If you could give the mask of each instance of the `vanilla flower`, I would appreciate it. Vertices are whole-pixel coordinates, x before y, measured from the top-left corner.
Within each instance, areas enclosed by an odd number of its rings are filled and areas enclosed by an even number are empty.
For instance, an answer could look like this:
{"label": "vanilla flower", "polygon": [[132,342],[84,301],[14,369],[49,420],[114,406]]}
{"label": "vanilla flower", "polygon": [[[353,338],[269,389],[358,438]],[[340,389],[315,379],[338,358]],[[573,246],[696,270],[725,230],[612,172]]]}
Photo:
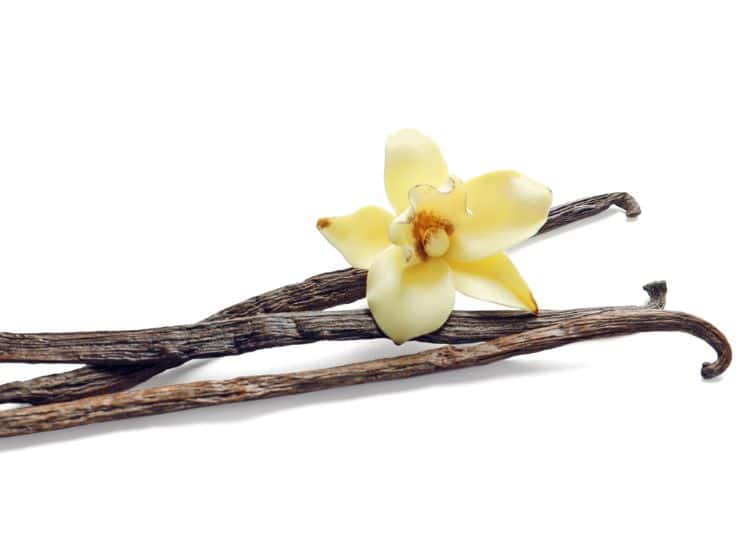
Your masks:
{"label": "vanilla flower", "polygon": [[367,301],[374,318],[380,329],[395,342],[400,343],[436,330],[446,322],[454,306],[455,290],[472,297],[536,313],[537,306],[531,291],[509,258],[503,251],[535,234],[546,221],[551,202],[551,190],[515,171],[497,171],[480,176],[463,183],[449,174],[440,150],[434,142],[416,130],[402,130],[389,137],[386,145],[385,184],[389,200],[398,216],[376,206],[366,206],[351,215],[319,219],[316,226],[332,245],[336,247],[353,267],[367,269]]}

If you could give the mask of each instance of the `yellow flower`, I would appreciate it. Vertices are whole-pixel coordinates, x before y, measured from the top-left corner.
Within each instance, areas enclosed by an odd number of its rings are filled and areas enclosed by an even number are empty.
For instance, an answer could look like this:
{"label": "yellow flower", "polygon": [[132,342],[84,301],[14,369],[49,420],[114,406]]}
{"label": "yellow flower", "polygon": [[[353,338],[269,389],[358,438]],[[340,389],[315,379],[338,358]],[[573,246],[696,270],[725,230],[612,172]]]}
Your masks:
{"label": "yellow flower", "polygon": [[367,206],[350,215],[319,219],[317,227],[330,243],[338,249],[353,267],[368,269],[367,298],[370,309],[380,329],[395,342],[400,343],[436,330],[446,322],[453,308],[456,290],[475,298],[536,312],[537,306],[530,290],[510,260],[503,251],[535,234],[546,221],[551,202],[551,190],[514,171],[497,171],[480,176],[464,183],[449,175],[438,145],[416,130],[402,130],[389,137],[386,145],[385,182],[388,198],[398,216],[376,206]]}

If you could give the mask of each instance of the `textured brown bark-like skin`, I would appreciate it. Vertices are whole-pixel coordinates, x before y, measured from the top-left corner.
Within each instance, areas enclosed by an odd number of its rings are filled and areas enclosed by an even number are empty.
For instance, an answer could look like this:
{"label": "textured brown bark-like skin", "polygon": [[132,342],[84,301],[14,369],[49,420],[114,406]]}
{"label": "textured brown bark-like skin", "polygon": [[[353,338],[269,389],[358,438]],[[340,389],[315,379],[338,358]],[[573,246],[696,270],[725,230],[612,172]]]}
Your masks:
{"label": "textured brown bark-like skin", "polygon": [[118,419],[152,415],[220,404],[261,399],[365,383],[408,378],[445,370],[487,364],[515,356],[532,353],[590,339],[655,331],[682,331],[703,339],[713,347],[717,354],[716,361],[704,364],[700,373],[706,378],[715,377],[727,368],[731,359],[731,349],[723,334],[707,322],[688,314],[660,309],[666,287],[662,282],[645,286],[652,299],[647,307],[610,308],[606,310],[563,319],[539,328],[503,336],[480,344],[463,347],[446,346],[402,357],[383,359],[298,373],[244,377],[221,381],[205,381],[90,397],[75,401],[21,408],[0,413],[0,438],[60,429]]}
{"label": "textured brown bark-like skin", "polygon": [[[135,330],[59,333],[22,334],[0,333],[0,361],[30,363],[84,363],[108,365],[160,363],[165,360],[186,361],[193,359],[237,355],[266,348],[305,344],[322,341],[362,340],[387,337],[379,330],[369,310],[360,310],[264,314],[242,318],[160,328]],[[607,308],[583,308],[559,311],[544,310],[535,315],[517,311],[454,311],[440,329],[416,339],[424,342],[453,344],[480,342],[503,335],[556,324],[582,314],[595,314]]]}
{"label": "textured brown bark-like skin", "polygon": [[625,192],[615,192],[589,197],[555,207],[550,210],[547,221],[539,231],[538,235],[597,215],[615,205],[623,210],[628,218],[635,218],[641,214],[641,208],[633,196]]}
{"label": "textured brown bark-like skin", "polygon": [[[183,359],[174,358],[147,365],[101,366],[90,365],[62,373],[43,376],[25,381],[0,384],[0,403],[13,402],[35,404],[63,401],[128,389],[162,372],[185,363]],[[219,320],[265,313],[320,310],[337,305],[352,302],[365,297],[366,271],[351,268],[317,275],[299,283],[289,285],[252,298],[223,310],[209,317],[205,321]],[[561,205],[551,209],[548,220],[537,234],[545,233],[569,224],[598,215],[614,205],[624,210],[628,218],[640,215],[640,208],[636,200],[628,193],[618,192],[594,196]]]}
{"label": "textured brown bark-like skin", "polygon": [[[12,382],[0,385],[0,403],[16,403],[39,404],[63,401],[128,389],[145,381],[162,372],[183,364],[188,360],[172,359],[148,365],[96,366],[89,365],[62,373],[41,376],[24,381]],[[286,311],[305,311],[320,310],[340,304],[349,303],[365,297],[366,270],[349,268],[313,276],[301,282],[285,286],[253,297],[220,311],[204,320],[206,322],[253,315]]]}

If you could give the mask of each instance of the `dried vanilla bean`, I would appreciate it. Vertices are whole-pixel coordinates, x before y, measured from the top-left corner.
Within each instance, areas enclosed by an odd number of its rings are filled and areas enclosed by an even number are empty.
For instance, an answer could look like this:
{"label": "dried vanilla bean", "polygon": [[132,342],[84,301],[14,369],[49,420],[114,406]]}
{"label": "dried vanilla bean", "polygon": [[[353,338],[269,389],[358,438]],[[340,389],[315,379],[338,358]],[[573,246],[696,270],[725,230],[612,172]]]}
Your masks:
{"label": "dried vanilla bean", "polygon": [[[11,402],[38,404],[63,401],[128,389],[162,372],[183,364],[184,360],[172,359],[148,365],[102,366],[86,366],[66,372],[42,376],[25,381],[13,382],[0,385],[0,403]],[[247,316],[262,313],[317,310],[355,301],[364,297],[366,272],[352,268],[318,275],[301,282],[267,292],[230,307],[210,317],[205,321]],[[614,205],[623,209],[629,219],[640,214],[640,206],[629,193],[619,192],[599,195],[582,199],[555,207],[550,211],[548,219],[538,234],[545,233],[555,229],[599,214]]]}
{"label": "dried vanilla bean", "polygon": [[204,381],[91,397],[75,401],[21,408],[0,412],[0,437],[5,437],[66,428],[118,419],[152,415],[214,405],[303,393],[351,385],[388,380],[402,379],[446,370],[486,364],[515,356],[537,352],[581,341],[604,337],[656,331],[680,331],[699,337],[711,345],[718,355],[716,361],[704,364],[700,372],[705,378],[716,377],[727,368],[731,360],[731,349],[724,335],[712,325],[701,319],[685,313],[657,309],[663,303],[664,283],[654,283],[645,287],[653,299],[647,307],[621,307],[557,320],[539,328],[503,336],[477,345],[457,347],[445,346],[411,355],[290,374],[243,377],[221,381]]}
{"label": "dried vanilla bean", "polygon": [[[157,363],[166,360],[186,360],[236,355],[267,348],[305,344],[322,341],[364,340],[387,337],[379,329],[368,309],[359,310],[263,314],[242,318],[185,325],[136,330],[32,334],[0,333],[0,361],[31,363],[83,363],[108,365]],[[563,311],[543,310],[535,315],[520,311],[454,311],[442,328],[415,340],[434,343],[474,343],[559,322],[578,315],[597,313],[605,308],[583,308]]]}

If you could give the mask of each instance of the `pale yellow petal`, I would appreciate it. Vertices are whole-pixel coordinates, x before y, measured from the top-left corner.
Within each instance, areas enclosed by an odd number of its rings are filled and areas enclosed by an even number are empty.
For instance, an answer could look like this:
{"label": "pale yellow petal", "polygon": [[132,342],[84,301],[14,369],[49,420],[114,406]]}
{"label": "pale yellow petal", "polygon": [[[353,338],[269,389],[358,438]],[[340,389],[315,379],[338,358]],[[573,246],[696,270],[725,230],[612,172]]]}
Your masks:
{"label": "pale yellow petal", "polygon": [[412,188],[408,194],[410,206],[414,212],[424,212],[435,215],[442,219],[453,223],[465,217],[467,213],[466,190],[462,182],[454,177],[449,177],[447,184],[439,188],[427,185],[419,185]]}
{"label": "pale yellow petal", "polygon": [[469,216],[457,225],[451,243],[449,258],[467,261],[480,259],[506,249],[534,235],[546,221],[552,199],[552,194],[549,188],[515,171],[498,171],[472,179],[465,184]]}
{"label": "pale yellow petal", "polygon": [[352,267],[368,269],[376,256],[391,245],[388,235],[388,227],[394,217],[390,212],[375,206],[367,206],[350,215],[336,217],[322,218],[317,221],[317,228],[333,246],[339,250]]}
{"label": "pale yellow petal", "polygon": [[403,248],[393,245],[375,258],[368,274],[367,285],[367,300],[375,321],[381,330],[397,344],[437,330],[448,318],[453,308],[455,297],[455,293],[449,266],[445,259],[431,259],[413,266],[404,267]]}
{"label": "pale yellow petal", "polygon": [[450,261],[455,287],[458,291],[471,297],[511,307],[523,309],[536,313],[537,305],[529,288],[505,252],[497,254],[477,261],[466,262]]}
{"label": "pale yellow petal", "polygon": [[448,179],[447,167],[439,148],[433,141],[418,131],[411,129],[406,129],[393,134],[387,139],[385,159],[385,185],[389,200],[398,215],[408,207],[408,192],[414,186],[423,184],[439,187],[445,184]]}
{"label": "pale yellow petal", "polygon": [[388,229],[388,235],[391,243],[400,247],[403,249],[403,256],[406,266],[411,266],[419,263],[423,260],[418,250],[417,242],[414,235],[413,219],[414,214],[409,208],[390,223]]}

